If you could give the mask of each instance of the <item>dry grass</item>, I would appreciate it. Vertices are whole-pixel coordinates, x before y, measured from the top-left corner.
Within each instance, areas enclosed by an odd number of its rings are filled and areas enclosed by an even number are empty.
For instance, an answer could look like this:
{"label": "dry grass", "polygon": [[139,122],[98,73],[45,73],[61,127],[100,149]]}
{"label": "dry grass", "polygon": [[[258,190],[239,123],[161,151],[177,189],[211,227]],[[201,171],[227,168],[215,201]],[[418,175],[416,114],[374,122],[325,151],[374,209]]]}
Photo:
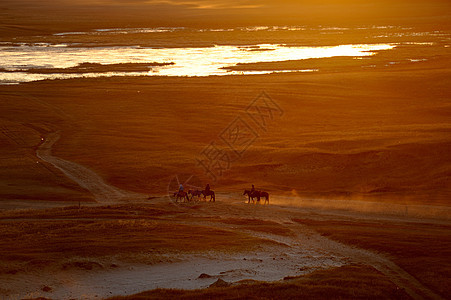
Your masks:
{"label": "dry grass", "polygon": [[[240,191],[251,183],[273,193],[296,192],[300,195],[319,196],[330,199],[340,196],[401,202],[408,202],[448,205],[450,192],[449,117],[451,113],[446,95],[450,94],[449,56],[438,37],[414,37],[417,42],[433,41],[437,44],[418,46],[407,45],[361,60],[335,58],[318,63],[314,61],[288,62],[287,67],[294,65],[321,68],[319,72],[308,74],[282,74],[263,76],[238,76],[194,78],[108,78],[38,82],[14,86],[0,86],[0,126],[6,128],[6,135],[0,135],[1,151],[0,174],[2,199],[75,199],[89,196],[55,169],[45,164],[36,164],[35,151],[41,136],[51,131],[61,130],[61,138],[54,147],[54,155],[91,168],[112,184],[127,190],[162,195],[173,175],[183,172],[194,173],[205,181],[210,180],[201,167],[196,166],[196,159],[211,140],[221,142],[218,136],[237,116],[246,117],[245,109],[263,89],[284,109],[284,115],[268,123],[267,132],[257,129],[260,136],[241,160],[236,160],[215,187],[216,191]],[[305,43],[320,35],[321,42],[328,45],[362,40],[364,36],[357,30],[349,30],[344,37],[298,32],[289,38],[294,43],[305,36]],[[228,44],[266,42],[278,42],[272,33],[247,36],[234,33],[221,37],[221,43]],[[108,37],[109,42],[136,43],[141,39],[119,37]],[[176,43],[189,38],[162,34],[160,38]],[[218,36],[211,34],[203,40],[217,42]],[[412,58],[423,58],[428,60],[411,64]],[[98,38],[94,35],[89,37],[67,37],[71,39]],[[375,65],[374,69],[361,67],[365,65]],[[393,60],[400,64],[389,65]],[[289,39],[282,35],[279,39]]]}
{"label": "dry grass", "polygon": [[293,235],[291,230],[276,222],[272,221],[256,219],[240,218],[228,218],[220,220],[222,223],[235,225],[239,225],[241,229],[251,230],[261,232],[273,234],[277,235],[286,236]]}
{"label": "dry grass", "polygon": [[[369,221],[325,215],[313,215],[300,209],[290,212],[276,207],[242,206],[223,203],[208,203],[192,205],[176,205],[160,202],[154,204],[130,204],[79,208],[73,207],[52,209],[3,212],[0,219],[0,272],[6,275],[41,270],[51,272],[74,269],[85,271],[114,268],[116,264],[128,263],[151,264],[176,261],[181,255],[214,251],[231,253],[252,251],[271,242],[244,234],[246,230],[289,236],[293,229],[292,224],[277,223],[270,218],[276,212],[280,217],[297,216],[295,221],[312,228],[333,239],[371,250],[385,253],[404,269],[433,290],[445,296],[449,291],[450,226],[417,223]],[[316,272],[310,275],[275,283],[262,283],[235,285],[225,288],[218,288],[196,291],[156,290],[122,299],[171,298],[201,299],[216,298],[223,299],[240,298],[293,298],[302,297],[310,299],[387,298],[395,299],[406,298],[405,294],[380,273],[367,266],[346,266],[341,268]]]}
{"label": "dry grass", "polygon": [[[5,0],[1,4],[0,36],[16,42],[39,42],[177,47],[267,43],[306,45],[332,45],[368,42],[434,42],[434,45],[410,48],[405,45],[392,52],[383,52],[362,62],[341,58],[318,61],[286,62],[277,65],[288,69],[293,67],[320,68],[317,73],[195,78],[108,78],[37,82],[14,86],[0,86],[0,198],[8,200],[47,200],[93,201],[93,197],[51,166],[37,161],[35,151],[43,135],[61,130],[61,138],[54,148],[54,155],[90,167],[109,183],[127,190],[162,195],[174,173],[189,172],[210,180],[195,163],[201,151],[238,116],[245,116],[245,108],[264,89],[284,110],[284,116],[273,121],[241,159],[234,162],[215,187],[216,191],[241,191],[251,183],[274,194],[288,193],[333,199],[339,196],[403,203],[449,205],[451,164],[450,145],[450,57],[442,37],[418,36],[375,38],[378,34],[397,33],[397,29],[348,30],[334,34],[321,34],[317,31],[274,33],[257,32],[188,34],[180,33],[155,35],[101,36],[52,36],[54,32],[81,31],[96,28],[181,26],[206,27],[232,27],[270,23],[279,25],[296,24],[348,23],[354,26],[392,22],[413,28],[402,33],[450,29],[449,19],[443,17],[451,5],[448,0],[436,0],[427,5],[416,1],[395,2],[387,1],[371,10],[361,6],[337,11],[334,5],[319,9],[299,9],[299,1],[285,1],[253,10],[251,14],[227,10],[203,10],[202,19],[196,9],[180,6],[176,13],[147,6],[106,6],[102,9],[85,4],[92,1],[80,1],[75,8],[66,1],[29,1]],[[283,235],[291,234],[282,224],[245,217],[213,220],[198,213],[199,208],[124,205],[98,208],[72,208],[37,211],[2,212],[0,216],[0,272],[10,274],[49,267],[95,269],[103,258],[113,257],[151,263],[158,262],[160,255],[196,251],[235,251],[248,250],[264,241],[242,233],[240,229]],[[350,221],[346,220],[320,221],[298,218],[299,222],[339,241],[388,254],[402,267],[430,288],[446,297],[450,295],[450,226]],[[406,295],[375,270],[364,266],[346,266],[279,283],[260,283],[196,291],[157,290],[126,298],[184,298],[188,299],[233,298],[305,298],[318,299],[381,298],[404,299]],[[201,225],[201,221],[238,226],[236,230]],[[274,63],[239,67],[271,69]],[[423,62],[410,64],[407,59],[426,58]],[[106,5],[120,1],[105,0]]]}
{"label": "dry grass", "polygon": [[352,265],[323,271],[317,271],[308,275],[284,281],[285,282],[265,283],[258,282],[249,284],[237,284],[230,287],[218,288],[211,288],[203,290],[189,291],[159,289],[126,297],[116,297],[110,298],[111,300],[132,299],[231,299],[352,299],[410,299],[403,291],[399,289],[385,277],[381,273],[370,267],[359,265]]}
{"label": "dry grass", "polygon": [[321,221],[305,219],[295,219],[299,223],[310,226],[323,235],[335,240],[367,249],[387,254],[402,268],[411,274],[428,287],[446,297],[451,294],[451,225],[440,225],[416,223],[372,222],[360,221],[338,220]]}
{"label": "dry grass", "polygon": [[177,206],[170,203],[166,203],[164,204],[149,205],[129,204],[119,204],[107,206],[85,207],[87,206],[70,206],[59,208],[55,208],[36,210],[12,210],[0,212],[0,219],[100,219],[142,219],[172,216],[185,213],[187,212]]}
{"label": "dry grass", "polygon": [[145,262],[158,261],[160,255],[172,254],[177,257],[176,253],[185,253],[215,251],[224,252],[234,252],[252,249],[258,244],[267,243],[263,240],[255,238],[241,232],[199,225],[193,225],[188,223],[176,222],[172,219],[174,212],[170,205],[166,211],[158,208],[128,205],[124,206],[115,206],[96,208],[72,208],[44,210],[39,212],[29,211],[3,213],[0,223],[0,264],[2,273],[13,273],[23,271],[29,271],[37,268],[61,266],[69,260],[75,257],[82,261],[104,259],[111,257],[119,257],[123,260]]}

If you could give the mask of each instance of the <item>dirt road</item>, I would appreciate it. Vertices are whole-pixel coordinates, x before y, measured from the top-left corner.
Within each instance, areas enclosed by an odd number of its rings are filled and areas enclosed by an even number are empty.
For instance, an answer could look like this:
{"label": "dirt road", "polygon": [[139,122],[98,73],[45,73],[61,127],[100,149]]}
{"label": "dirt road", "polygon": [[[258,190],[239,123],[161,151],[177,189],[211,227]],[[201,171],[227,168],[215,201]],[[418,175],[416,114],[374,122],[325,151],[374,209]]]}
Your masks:
{"label": "dirt road", "polygon": [[[387,276],[395,284],[406,291],[414,299],[443,299],[441,297],[423,285],[416,279],[385,256],[361,249],[345,245],[322,236],[306,226],[292,222],[291,211],[279,206],[268,206],[263,209],[258,209],[255,218],[274,221],[288,228],[297,234],[292,237],[280,236],[272,234],[266,234],[248,231],[250,234],[272,240],[288,247],[292,253],[301,253],[307,249],[316,253],[326,253],[335,257],[340,257],[346,261],[360,263],[372,266]],[[69,178],[92,193],[98,202],[104,204],[112,204],[124,201],[135,201],[144,197],[144,195],[122,190],[108,184],[97,174],[84,166],[56,157],[52,155],[52,147],[60,137],[60,132],[53,132],[46,137],[36,151],[37,157],[57,168]],[[227,217],[249,218],[239,205],[233,204],[220,204],[208,209],[208,214]],[[228,265],[229,271],[234,270],[233,263]],[[211,227],[217,227],[218,223],[211,222]],[[252,274],[246,274],[247,277],[252,277]],[[205,216],[206,211],[200,212]],[[285,263],[290,263],[290,258]],[[358,217],[357,213],[352,217]],[[240,268],[237,264],[236,269]]]}
{"label": "dirt road", "polygon": [[93,194],[98,202],[105,204],[134,199],[144,198],[145,195],[122,190],[108,184],[97,174],[93,171],[79,164],[56,157],[52,155],[52,146],[57,142],[60,137],[60,132],[54,132],[46,136],[36,151],[36,156],[40,159],[52,165],[58,169],[69,178]]}

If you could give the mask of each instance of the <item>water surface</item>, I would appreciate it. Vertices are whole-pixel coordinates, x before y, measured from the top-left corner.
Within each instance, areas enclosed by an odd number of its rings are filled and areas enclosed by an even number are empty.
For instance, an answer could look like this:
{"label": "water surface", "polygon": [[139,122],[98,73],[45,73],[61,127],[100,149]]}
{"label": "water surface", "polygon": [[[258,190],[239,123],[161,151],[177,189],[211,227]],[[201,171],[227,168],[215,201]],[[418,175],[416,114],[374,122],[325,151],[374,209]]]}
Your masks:
{"label": "water surface", "polygon": [[[0,68],[4,70],[0,71],[0,83],[10,84],[48,79],[62,79],[86,77],[137,76],[209,76],[264,74],[278,72],[287,72],[286,70],[264,71],[233,71],[226,68],[242,64],[265,62],[276,62],[317,58],[326,58],[340,56],[360,57],[373,55],[382,50],[389,50],[395,48],[397,44],[355,44],[324,47],[297,47],[275,44],[261,44],[245,46],[224,45],[211,47],[157,48],[133,46],[99,47],[74,47],[74,45],[37,43],[33,44],[7,44],[3,43],[0,47]],[[149,72],[128,72],[124,71],[96,73],[80,73],[74,74],[45,72],[44,74],[35,70],[42,69],[51,69],[72,68],[84,63],[96,63],[106,65],[132,63],[155,63],[174,63],[166,66],[149,66]],[[308,72],[316,70],[308,69],[288,70],[291,71]]]}

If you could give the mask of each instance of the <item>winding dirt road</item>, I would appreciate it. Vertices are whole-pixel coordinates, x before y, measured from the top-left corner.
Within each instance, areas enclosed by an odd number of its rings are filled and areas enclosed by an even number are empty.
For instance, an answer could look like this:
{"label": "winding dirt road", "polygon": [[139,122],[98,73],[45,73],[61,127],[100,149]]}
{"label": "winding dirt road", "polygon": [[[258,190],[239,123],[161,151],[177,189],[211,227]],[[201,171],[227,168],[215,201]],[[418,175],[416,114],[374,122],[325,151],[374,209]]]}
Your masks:
{"label": "winding dirt road", "polygon": [[312,236],[310,242],[320,245],[322,249],[327,249],[333,253],[350,258],[354,262],[369,265],[375,268],[386,276],[395,284],[406,291],[406,293],[414,299],[444,299],[425,286],[407,272],[390,260],[381,254],[377,254],[370,251],[349,246],[343,244],[329,239],[318,234]]}
{"label": "winding dirt road", "polygon": [[60,132],[54,132],[46,136],[36,151],[36,156],[40,159],[52,165],[61,171],[69,178],[93,194],[97,202],[104,204],[110,204],[128,200],[143,198],[145,195],[122,190],[108,184],[97,174],[91,170],[79,164],[56,157],[52,155],[52,146],[57,142],[60,137]]}
{"label": "winding dirt road", "polygon": [[[299,224],[292,221],[293,216],[299,208],[288,209],[275,205],[270,210],[266,209],[261,210],[253,216],[254,218],[276,222],[285,227],[289,228],[291,232],[296,233],[294,237],[269,234],[247,230],[243,230],[249,234],[258,237],[268,239],[287,246],[294,252],[308,249],[318,253],[327,253],[333,256],[342,258],[351,263],[359,263],[371,266],[385,275],[395,284],[400,288],[405,290],[406,293],[414,299],[445,299],[425,286],[410,274],[397,265],[384,255],[344,244],[330,239],[321,235],[317,232],[305,225]],[[249,218],[245,211],[237,207],[231,206],[226,213],[220,210],[213,212],[223,217],[231,215],[231,216],[241,218]],[[221,224],[221,227],[233,227],[233,225]],[[212,226],[219,226],[213,222],[208,224]],[[360,216],[355,213],[354,217]],[[201,224],[205,225],[205,221]]]}
{"label": "winding dirt road", "polygon": [[[387,258],[380,254],[346,245],[329,239],[321,235],[304,225],[293,223],[290,212],[276,205],[271,207],[271,210],[261,210],[255,217],[275,221],[286,226],[296,233],[295,237],[290,237],[259,233],[248,231],[250,234],[276,241],[289,247],[293,250],[311,249],[328,252],[338,256],[346,258],[350,261],[372,266],[387,276],[395,284],[406,291],[414,299],[444,299],[422,284],[418,280]],[[110,204],[125,201],[131,201],[141,199],[144,195],[122,190],[108,184],[97,174],[91,170],[76,163],[59,158],[52,155],[52,147],[60,137],[60,132],[53,132],[47,136],[39,146],[36,152],[37,157],[57,168],[69,178],[92,193],[98,202],[104,204]],[[228,206],[218,205],[209,208],[209,214],[214,215],[238,217],[246,218],[245,212],[237,205],[226,205]],[[219,226],[212,222],[211,226]],[[229,226],[222,223],[221,226]]]}

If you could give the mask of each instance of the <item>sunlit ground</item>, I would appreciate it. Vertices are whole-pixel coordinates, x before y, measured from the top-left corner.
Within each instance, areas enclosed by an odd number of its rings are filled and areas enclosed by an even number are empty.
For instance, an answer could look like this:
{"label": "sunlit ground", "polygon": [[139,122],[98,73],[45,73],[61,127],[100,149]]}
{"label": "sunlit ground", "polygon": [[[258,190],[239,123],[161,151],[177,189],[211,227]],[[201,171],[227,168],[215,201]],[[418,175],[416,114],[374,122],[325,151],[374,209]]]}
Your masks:
{"label": "sunlit ground", "polygon": [[[451,33],[449,0],[416,1],[368,0],[281,1],[214,0],[210,1],[108,0],[1,0],[0,5],[0,298],[90,299],[132,295],[127,299],[219,299],[223,298],[310,299],[447,299],[451,293],[450,157]],[[179,179],[197,189],[208,182],[216,192],[216,201],[176,202],[169,194],[179,188]],[[269,193],[269,204],[248,203],[242,192],[252,186]],[[215,180],[199,161],[231,155],[231,164],[214,169]],[[202,290],[151,289],[160,287]],[[237,133],[249,129],[244,138]]]}

